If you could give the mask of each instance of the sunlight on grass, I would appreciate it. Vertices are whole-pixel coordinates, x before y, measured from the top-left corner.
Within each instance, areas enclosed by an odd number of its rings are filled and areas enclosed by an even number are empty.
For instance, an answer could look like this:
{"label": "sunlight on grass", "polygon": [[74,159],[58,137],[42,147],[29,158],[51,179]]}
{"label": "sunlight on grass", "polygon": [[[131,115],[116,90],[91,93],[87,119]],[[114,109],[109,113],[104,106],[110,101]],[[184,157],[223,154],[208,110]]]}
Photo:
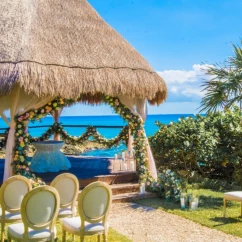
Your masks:
{"label": "sunlight on grass", "polygon": [[217,192],[207,189],[202,189],[195,192],[200,196],[199,203],[199,207],[196,211],[186,210],[181,210],[179,203],[166,202],[164,199],[158,198],[149,199],[141,200],[137,201],[137,203],[148,206],[163,210],[170,213],[175,214],[214,229],[220,230],[226,233],[241,237],[242,237],[242,219],[240,216],[240,203],[228,201],[227,204],[226,214],[226,218],[223,218],[223,192]]}
{"label": "sunlight on grass", "polygon": [[[109,228],[108,237],[108,241],[111,242],[131,242],[131,240],[127,238],[128,237],[122,235],[113,229],[111,228]],[[57,230],[58,240],[56,241],[62,241],[62,232],[61,225],[58,221],[56,225]],[[97,242],[97,236],[93,235],[95,236],[86,236],[85,238],[85,242]],[[73,240],[71,235],[67,233],[67,236],[66,241],[68,242],[72,242]],[[75,237],[75,241],[80,241],[80,237],[76,236]],[[102,238],[101,241],[103,241]]]}
{"label": "sunlight on grass", "polygon": [[[127,238],[128,237],[122,235],[113,229],[111,228],[109,228],[108,237],[108,241],[111,242],[131,242],[131,240]],[[58,240],[56,241],[62,241],[62,232],[61,225],[58,221],[56,225],[57,230]],[[85,238],[85,242],[97,242],[97,236],[93,235],[95,236],[86,236]],[[67,233],[67,236],[66,241],[69,242],[73,242],[72,236],[71,235]],[[80,241],[80,237],[76,236],[75,237],[75,241]],[[101,241],[103,241],[102,238]]]}
{"label": "sunlight on grass", "polygon": [[[131,242],[133,241],[129,239],[125,236],[119,233],[113,229],[111,228],[109,228],[108,237],[108,241],[111,242]],[[61,225],[58,220],[57,224],[56,222],[57,236],[57,240],[55,241],[62,241],[62,230]],[[95,236],[86,236],[85,238],[85,242],[97,242],[97,236],[93,235]],[[80,241],[80,237],[76,236],[75,235],[75,240],[73,240],[71,235],[67,233],[66,242]],[[5,231],[5,239],[7,238],[7,234]],[[103,241],[103,238],[101,238],[101,241]],[[6,227],[6,232],[7,230],[7,225]]]}

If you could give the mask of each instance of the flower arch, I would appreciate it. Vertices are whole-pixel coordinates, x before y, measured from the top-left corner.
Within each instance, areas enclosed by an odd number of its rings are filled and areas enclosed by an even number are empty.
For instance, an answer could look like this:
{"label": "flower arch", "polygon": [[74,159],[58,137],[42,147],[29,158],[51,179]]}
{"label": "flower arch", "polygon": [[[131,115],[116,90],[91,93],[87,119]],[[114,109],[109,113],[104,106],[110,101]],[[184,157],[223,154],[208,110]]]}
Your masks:
{"label": "flower arch", "polygon": [[29,135],[28,130],[28,123],[40,120],[52,112],[60,109],[67,105],[74,103],[74,101],[60,98],[55,99],[39,109],[29,111],[21,115],[15,117],[16,126],[15,137],[15,144],[13,162],[13,174],[20,174],[32,180],[34,186],[44,183],[39,179],[30,171],[29,167],[31,164],[30,158],[27,156],[28,146],[31,142],[39,140],[47,140],[54,133],[59,133],[65,142],[73,144],[79,144],[87,139],[91,136],[98,142],[106,145],[109,147],[116,145],[120,142],[125,142],[127,145],[128,139],[128,131],[130,130],[131,134],[134,138],[133,148],[134,146],[134,155],[138,165],[138,171],[139,179],[143,181],[147,179],[148,173],[147,164],[148,166],[148,160],[146,152],[146,139],[143,122],[141,118],[130,111],[126,106],[122,104],[118,98],[105,95],[103,97],[103,101],[111,106],[115,113],[119,114],[122,118],[128,122],[128,125],[124,127],[118,136],[109,140],[101,136],[94,127],[88,127],[85,133],[78,138],[68,135],[64,130],[60,123],[56,123],[51,127],[39,138],[34,138]]}

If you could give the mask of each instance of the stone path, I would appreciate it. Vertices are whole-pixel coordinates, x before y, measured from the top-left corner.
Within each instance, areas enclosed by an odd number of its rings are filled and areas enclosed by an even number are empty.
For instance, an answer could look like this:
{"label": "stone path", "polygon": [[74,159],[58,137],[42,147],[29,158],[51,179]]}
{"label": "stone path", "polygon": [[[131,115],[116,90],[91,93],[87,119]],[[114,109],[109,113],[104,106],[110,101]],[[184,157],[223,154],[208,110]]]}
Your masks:
{"label": "stone path", "polygon": [[122,234],[132,239],[133,242],[242,242],[242,238],[235,237],[216,230],[205,227],[187,219],[159,210],[131,203],[120,203],[116,204],[112,204],[112,209],[109,220],[110,226]]}

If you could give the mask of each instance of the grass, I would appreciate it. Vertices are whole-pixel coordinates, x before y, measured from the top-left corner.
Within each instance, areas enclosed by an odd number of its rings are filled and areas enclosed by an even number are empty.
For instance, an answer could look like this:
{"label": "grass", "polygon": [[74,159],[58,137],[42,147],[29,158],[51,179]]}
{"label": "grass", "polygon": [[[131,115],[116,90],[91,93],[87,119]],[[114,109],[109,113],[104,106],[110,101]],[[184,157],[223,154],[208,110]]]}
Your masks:
{"label": "grass", "polygon": [[[122,235],[113,229],[111,228],[109,228],[108,237],[108,241],[111,242],[131,242],[131,240],[126,237],[127,236]],[[58,240],[56,241],[62,241],[62,232],[61,225],[58,220],[56,226],[57,230],[57,234]],[[95,236],[86,236],[85,238],[85,242],[97,242],[97,236],[93,235]],[[69,242],[73,242],[72,237],[71,235],[67,233],[66,241]],[[80,241],[80,237],[76,236],[75,237],[75,241]],[[102,238],[101,241],[103,241]]]}
{"label": "grass", "polygon": [[235,236],[242,237],[242,219],[240,216],[240,203],[237,202],[227,201],[226,218],[223,217],[223,192],[218,192],[207,189],[202,189],[195,192],[200,196],[199,201],[199,208],[193,211],[191,210],[181,210],[179,203],[166,202],[166,201],[160,198],[145,199],[137,201],[139,204],[151,207],[165,211],[186,218],[210,228],[216,229]]}
{"label": "grass", "polygon": [[[111,242],[132,242],[130,239],[114,230],[115,229],[109,228],[108,237],[108,241]],[[55,241],[62,241],[62,230],[61,225],[59,221],[58,220],[56,224],[57,234],[57,240]],[[95,236],[86,236],[85,238],[85,242],[97,242],[97,236],[93,235]],[[66,242],[73,242],[72,236],[71,235],[67,233]],[[76,236],[75,237],[75,241],[80,241],[80,237]],[[5,232],[5,241],[7,241],[7,233]],[[7,225],[4,230],[7,231]],[[101,241],[103,241],[102,238]]]}

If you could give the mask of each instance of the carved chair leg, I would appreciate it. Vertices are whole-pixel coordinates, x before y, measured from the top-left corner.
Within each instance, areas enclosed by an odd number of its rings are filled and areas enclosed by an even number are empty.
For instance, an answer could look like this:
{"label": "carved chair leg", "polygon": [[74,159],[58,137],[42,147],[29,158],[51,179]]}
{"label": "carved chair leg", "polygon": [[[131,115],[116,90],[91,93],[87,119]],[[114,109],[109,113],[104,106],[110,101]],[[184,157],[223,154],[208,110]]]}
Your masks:
{"label": "carved chair leg", "polygon": [[241,218],[242,216],[242,201],[241,203]]}
{"label": "carved chair leg", "polygon": [[2,224],[1,229],[1,242],[4,242],[4,236],[5,228],[5,224]]}
{"label": "carved chair leg", "polygon": [[62,227],[62,242],[65,242],[66,240],[66,232]]}
{"label": "carved chair leg", "polygon": [[103,235],[104,242],[105,242],[109,241],[107,239],[107,234],[105,232]]}
{"label": "carved chair leg", "polygon": [[226,199],[224,197],[224,201],[223,212],[223,217],[226,217]]}
{"label": "carved chair leg", "polygon": [[9,234],[8,235],[8,242],[11,242],[12,240]]}

